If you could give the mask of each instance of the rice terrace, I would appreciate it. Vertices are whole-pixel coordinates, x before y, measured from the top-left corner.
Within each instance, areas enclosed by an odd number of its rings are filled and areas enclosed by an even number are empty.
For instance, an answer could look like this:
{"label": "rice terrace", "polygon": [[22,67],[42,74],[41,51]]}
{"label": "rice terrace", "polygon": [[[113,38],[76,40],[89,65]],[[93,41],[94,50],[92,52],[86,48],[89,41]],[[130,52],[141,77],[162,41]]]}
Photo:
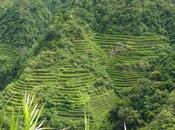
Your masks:
{"label": "rice terrace", "polygon": [[0,130],[41,130],[45,129],[64,130],[175,130],[175,28],[175,2],[172,0],[110,0],[0,0],[0,115]]}

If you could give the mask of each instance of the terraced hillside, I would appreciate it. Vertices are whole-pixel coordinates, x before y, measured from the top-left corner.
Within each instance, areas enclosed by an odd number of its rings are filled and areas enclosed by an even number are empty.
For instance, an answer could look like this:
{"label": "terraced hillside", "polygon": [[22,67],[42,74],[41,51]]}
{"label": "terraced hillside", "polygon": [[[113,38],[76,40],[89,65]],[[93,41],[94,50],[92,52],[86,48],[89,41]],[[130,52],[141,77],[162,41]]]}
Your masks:
{"label": "terraced hillside", "polygon": [[158,53],[160,52],[162,48],[165,48],[169,46],[169,45],[164,37],[156,36],[150,36],[140,37],[123,35],[119,35],[99,34],[95,34],[93,38],[93,41],[100,45],[104,50],[108,56],[109,61],[107,66],[107,71],[109,75],[113,81],[116,90],[127,90],[136,84],[138,79],[144,77],[149,69],[150,65],[149,63],[151,60],[156,58]]}
{"label": "terraced hillside", "polygon": [[19,55],[16,49],[17,48],[12,47],[8,45],[2,44],[0,44],[0,88],[2,88],[6,82],[9,82],[7,81],[11,78],[7,78],[7,74],[9,77],[13,75],[10,74],[13,73],[13,69],[16,67],[16,63],[18,60],[18,55]]}
{"label": "terraced hillside", "polygon": [[15,48],[2,44],[0,44],[0,68],[3,68],[4,65],[7,64],[10,66],[14,66],[13,65],[17,60],[17,54],[18,56],[17,51]]}
{"label": "terraced hillside", "polygon": [[[18,80],[8,85],[1,95],[4,103],[7,103],[6,110],[10,112],[15,107],[16,110],[21,109],[22,102],[22,98],[25,92],[36,93],[46,102],[45,111],[46,117],[49,117],[48,113],[55,116],[55,118],[59,119],[59,122],[69,126],[74,126],[73,129],[81,129],[84,121],[84,111],[86,111],[90,120],[91,128],[92,130],[96,130],[98,129],[108,113],[117,101],[113,88],[110,84],[108,84],[109,81],[114,84],[114,89],[118,92],[121,90],[128,90],[137,83],[137,80],[145,76],[149,67],[149,60],[156,58],[157,54],[161,48],[168,46],[165,38],[158,36],[139,37],[103,34],[96,34],[84,39],[71,41],[71,50],[69,45],[65,45],[53,51],[47,50],[40,51],[39,55],[31,60]],[[8,54],[12,56],[16,56],[14,54],[2,52],[4,54]],[[108,78],[112,78],[112,81]]]}
{"label": "terraced hillside", "polygon": [[48,70],[37,69],[33,70],[26,69],[21,77],[15,82],[9,85],[5,91],[3,98],[3,101],[7,103],[7,110],[10,112],[14,107],[17,112],[21,107],[22,103],[22,98],[26,91],[27,92],[33,93],[35,92],[31,90],[35,88],[33,87],[36,87],[40,85],[44,82],[45,84],[48,83],[52,82],[52,83],[56,82],[56,78],[53,73]]}
{"label": "terraced hillside", "polygon": [[[25,92],[33,93],[37,93],[37,95],[41,96],[46,103],[45,109],[45,113],[49,113],[54,114],[55,118],[59,119],[59,123],[67,124],[70,126],[77,126],[73,129],[80,129],[83,127],[84,117],[84,111],[86,111],[88,116],[90,120],[92,130],[97,130],[101,123],[116,101],[116,97],[114,92],[109,85],[104,85],[99,79],[103,78],[103,70],[105,74],[105,67],[98,61],[102,61],[100,55],[106,55],[101,49],[88,39],[78,40],[72,41],[73,47],[73,54],[64,48],[54,52],[50,52],[49,50],[42,52],[36,57],[30,61],[28,66],[24,71],[18,80],[8,85],[1,95],[4,103],[7,103],[6,109],[10,112],[14,107],[17,111],[21,108],[22,102],[22,98]],[[59,56],[65,54],[64,57]],[[103,82],[107,79],[102,79]]]}

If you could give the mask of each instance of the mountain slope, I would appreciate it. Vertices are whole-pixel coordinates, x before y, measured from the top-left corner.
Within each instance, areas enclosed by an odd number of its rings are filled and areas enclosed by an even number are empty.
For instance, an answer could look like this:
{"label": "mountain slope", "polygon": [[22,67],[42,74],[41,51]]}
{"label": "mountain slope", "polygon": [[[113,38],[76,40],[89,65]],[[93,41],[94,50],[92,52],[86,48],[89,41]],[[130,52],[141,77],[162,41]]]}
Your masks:
{"label": "mountain slope", "polygon": [[[3,44],[0,44],[0,87],[1,89],[4,85],[4,84],[8,83],[15,74],[17,70],[16,66],[18,61],[19,61],[19,54],[17,49],[11,46]],[[12,77],[9,76],[11,75]]]}
{"label": "mountain slope", "polygon": [[[36,94],[38,98],[35,100],[45,103],[44,112],[42,116],[46,121],[45,125],[54,128],[60,129],[68,126],[73,130],[82,130],[84,126],[84,113],[86,112],[90,122],[90,130],[123,129],[123,123],[125,122],[128,128],[135,130],[142,127],[149,128],[154,128],[152,121],[162,121],[158,119],[154,120],[155,116],[170,103],[172,108],[174,84],[174,77],[173,54],[169,57],[173,49],[168,38],[173,34],[172,29],[174,26],[174,15],[169,12],[171,8],[174,13],[174,8],[171,2],[163,2],[162,0],[152,1],[139,1],[135,0],[129,1],[111,1],[85,0],[81,1],[73,0],[69,1],[55,0],[41,0],[37,1],[33,0],[24,0],[26,1],[15,0],[8,5],[8,1],[4,3],[0,7],[0,68],[2,85],[9,83],[3,79],[9,78],[10,83],[0,93],[0,109],[5,110],[9,116],[14,108],[16,116],[22,105],[22,98],[25,93]],[[170,27],[165,26],[169,17],[172,17]],[[149,13],[154,10],[157,17],[152,18],[152,14]],[[165,16],[167,17],[160,24],[158,20]],[[148,13],[148,19],[143,16]],[[169,101],[166,105],[164,103],[166,99]],[[172,93],[170,99],[167,97]],[[165,15],[166,11],[170,16]],[[164,9],[161,5],[166,5]],[[156,34],[164,34],[164,36]],[[112,109],[112,117],[110,114]],[[20,112],[19,116],[23,116]],[[146,127],[148,123],[150,126]],[[160,13],[158,9],[161,9]]]}
{"label": "mountain slope", "polygon": [[[0,7],[0,46],[10,46],[10,48],[14,48],[15,50],[19,52],[20,56],[18,58],[18,62],[17,64],[13,64],[13,68],[16,68],[16,70],[6,67],[5,71],[2,67],[1,71],[1,75],[3,75],[0,81],[1,81],[0,87],[1,89],[14,78],[16,77],[25,64],[26,60],[35,53],[39,45],[39,41],[44,38],[47,29],[46,28],[50,22],[51,22],[53,17],[54,11],[62,5],[60,1],[56,2],[54,0],[48,1],[41,0],[37,1],[27,1],[29,0],[22,1],[18,0],[12,1],[13,0],[10,0],[6,1],[2,1]],[[4,62],[4,68],[9,64]],[[53,2],[54,3],[56,7],[53,6]],[[6,79],[3,77],[5,77],[9,80],[4,80]],[[15,60],[17,58],[14,58],[14,62]],[[13,53],[13,49],[12,50]]]}
{"label": "mountain slope", "polygon": [[158,54],[159,52],[163,52],[162,49],[169,48],[170,46],[166,39],[166,38],[158,36],[140,36],[120,35],[100,34],[95,34],[94,38],[94,42],[95,42],[103,48],[107,54],[109,58],[109,62],[107,66],[107,71],[110,77],[115,85],[117,90],[123,89],[124,88],[126,89],[133,86],[137,83],[137,80],[144,77],[149,70],[151,66],[150,63],[151,60],[158,58]]}
{"label": "mountain slope", "polygon": [[[78,129],[82,128],[82,123],[84,119],[84,111],[87,112],[92,124],[93,129],[97,129],[102,121],[115,103],[117,98],[115,94],[110,85],[108,76],[105,70],[105,66],[100,62],[102,62],[101,57],[96,49],[100,49],[88,39],[84,38],[86,39],[74,40],[70,43],[65,41],[57,41],[53,42],[55,50],[43,50],[39,53],[37,57],[32,59],[31,60],[22,74],[18,80],[11,84],[7,86],[5,90],[2,93],[3,101],[4,103],[8,102],[6,109],[9,111],[15,107],[17,110],[21,108],[22,100],[22,96],[25,92],[34,93],[41,97],[46,102],[45,111],[45,115],[48,119],[48,123],[53,127],[57,127],[60,128],[59,124],[62,123],[66,125],[72,126],[74,129],[78,128]],[[49,120],[53,114],[55,115],[54,119],[59,118],[59,123],[55,119],[53,123]],[[78,46],[82,46],[79,49]]]}
{"label": "mountain slope", "polygon": [[[45,49],[40,52],[37,57],[33,58],[29,63],[19,79],[15,82],[7,86],[3,93],[3,102],[5,103],[10,99],[7,105],[7,110],[10,111],[15,106],[16,109],[20,109],[22,96],[25,92],[36,93],[46,102],[45,111],[45,116],[48,120],[48,125],[55,127],[62,128],[59,124],[71,126],[75,129],[81,129],[82,123],[84,119],[84,110],[86,110],[91,122],[91,129],[99,129],[100,125],[110,110],[117,102],[117,98],[113,90],[117,92],[129,91],[137,82],[139,79],[144,77],[149,69],[149,62],[152,58],[156,58],[156,54],[161,47],[166,48],[168,45],[164,39],[158,36],[141,37],[131,36],[126,36],[103,34],[96,34],[94,35],[89,35],[82,39],[74,40],[70,42],[66,41],[56,41],[52,42],[54,47],[51,49]],[[103,56],[108,55],[108,58],[101,58],[101,54]],[[114,89],[111,86],[109,82],[114,83]],[[52,114],[55,117],[52,119]],[[99,46],[103,47],[101,50]],[[150,48],[147,50],[144,48]],[[108,75],[106,72],[107,68]]]}

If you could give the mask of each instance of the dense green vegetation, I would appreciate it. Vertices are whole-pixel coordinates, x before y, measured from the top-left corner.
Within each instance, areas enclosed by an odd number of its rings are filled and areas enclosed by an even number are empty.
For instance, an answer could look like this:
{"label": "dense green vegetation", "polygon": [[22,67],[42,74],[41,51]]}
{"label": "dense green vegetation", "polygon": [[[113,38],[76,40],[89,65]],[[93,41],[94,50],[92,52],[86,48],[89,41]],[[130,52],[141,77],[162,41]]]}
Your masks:
{"label": "dense green vegetation", "polygon": [[[0,111],[9,115],[14,111],[13,116],[20,117],[19,123],[21,130],[24,125],[22,120],[24,116],[21,110],[23,105],[22,98],[26,92],[33,94],[40,98],[41,104],[45,103],[41,119],[46,121],[44,126],[57,129],[68,128],[72,130],[83,130],[86,124],[86,129],[95,130],[123,130],[125,123],[128,130],[175,130],[175,124],[174,102],[175,94],[175,55],[174,50],[175,8],[175,4],[173,0],[156,0],[152,1],[148,0],[49,0],[2,0],[0,7],[0,88],[4,88],[0,93]],[[3,130],[9,129],[11,125],[7,116],[2,123]],[[35,99],[36,103],[39,100]]]}
{"label": "dense green vegetation", "polygon": [[3,44],[5,45],[1,45],[0,43],[0,88],[10,81],[15,75],[15,74],[17,70],[16,66],[18,61],[18,55],[19,55],[16,48]]}
{"label": "dense green vegetation", "polygon": [[[168,95],[173,91],[174,85],[174,69],[174,57],[173,50],[167,42],[166,38],[158,36],[148,36],[140,37],[121,35],[108,35],[104,34],[102,35],[96,34],[94,40],[106,51],[109,56],[109,62],[107,66],[107,71],[110,77],[113,81],[116,93],[120,98],[125,99],[121,104],[116,105],[113,110],[109,118],[112,122],[114,129],[123,129],[123,122],[125,122],[130,129],[137,129],[155,120],[157,116],[166,103],[168,107],[167,101]],[[157,129],[155,128],[144,128],[147,129]]]}
{"label": "dense green vegetation", "polygon": [[[40,40],[45,36],[45,32],[47,32],[46,28],[51,20],[56,9],[60,6],[61,6],[61,2],[57,2],[53,0],[47,1],[41,1],[43,0],[35,1],[36,0],[24,1],[19,0],[11,1],[13,0],[10,0],[6,1],[2,1],[2,3],[0,7],[0,44],[4,44],[10,46],[6,49],[13,52],[15,47],[15,51],[18,51],[20,55],[18,58],[14,58],[13,60],[18,59],[14,65],[13,63],[13,67],[9,67],[9,65],[8,64],[4,64],[0,75],[2,75],[0,81],[1,81],[0,88],[3,88],[5,84],[9,83],[9,79],[15,78],[16,75],[17,77],[18,72],[23,66],[27,58],[34,54],[39,45]],[[3,52],[7,55],[9,53],[5,53],[5,49]],[[11,50],[9,49],[8,48],[12,48]],[[4,59],[3,57],[2,55],[2,59]],[[8,75],[7,77],[7,73],[8,71]],[[16,55],[15,53],[14,56]]]}
{"label": "dense green vegetation", "polygon": [[174,42],[174,38],[175,18],[175,5],[173,0],[153,0],[155,1],[149,0],[104,0],[93,0],[93,2],[86,1],[84,0],[81,4],[78,2],[81,7],[83,8],[78,9],[76,13],[79,15],[89,23],[91,23],[91,25],[96,31],[101,32],[116,33],[118,32],[123,34],[140,35],[147,35],[158,34],[167,36],[169,38],[171,42]]}
{"label": "dense green vegetation", "polygon": [[[122,121],[122,120],[127,122],[129,128],[136,129],[143,126],[142,130],[147,130],[151,129],[156,130],[170,129],[174,129],[174,124],[173,122],[174,118],[174,114],[172,110],[174,109],[173,101],[174,99],[174,86],[175,88],[174,79],[174,63],[175,61],[173,52],[163,58],[154,60],[152,65],[151,68],[150,74],[145,78],[144,79],[140,79],[137,83],[130,91],[125,94],[128,96],[124,96],[126,102],[125,102],[123,106],[116,106],[111,115],[111,121],[116,120],[117,123],[121,124],[120,121]],[[122,129],[122,126],[119,125],[114,128],[118,129]],[[117,119],[122,119],[119,121],[115,119]]]}

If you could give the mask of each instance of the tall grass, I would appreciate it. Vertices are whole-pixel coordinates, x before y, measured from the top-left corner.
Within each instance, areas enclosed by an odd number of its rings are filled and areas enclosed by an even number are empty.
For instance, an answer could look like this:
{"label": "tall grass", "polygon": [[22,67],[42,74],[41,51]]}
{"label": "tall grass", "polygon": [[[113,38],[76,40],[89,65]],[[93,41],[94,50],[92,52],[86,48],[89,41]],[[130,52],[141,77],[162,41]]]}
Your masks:
{"label": "tall grass", "polygon": [[[12,111],[11,117],[11,121],[9,122],[11,122],[10,126],[10,130],[18,130],[19,125],[18,127],[19,124],[18,122],[19,120],[19,114],[16,119],[15,117],[14,112],[14,110],[12,110]],[[16,120],[16,121],[15,122],[15,120]]]}
{"label": "tall grass", "polygon": [[1,114],[0,112],[1,116],[0,117],[0,130],[2,130],[3,122],[4,117],[5,119],[6,113],[3,109]]}
{"label": "tall grass", "polygon": [[126,123],[124,121],[124,130],[127,130]]}
{"label": "tall grass", "polygon": [[[44,120],[39,120],[41,116],[44,106],[43,104],[40,108],[39,103],[38,103],[33,100],[35,100],[35,96],[30,96],[30,95],[26,93],[23,99],[22,104],[23,114],[24,118],[22,118],[23,120],[23,126],[22,130],[45,130],[50,128],[46,128],[42,127],[44,122]],[[19,130],[19,125],[20,127],[19,122],[19,112],[18,115],[15,115],[14,109],[13,109],[11,114],[10,125],[10,130]],[[5,108],[2,113],[3,113],[2,118],[0,115],[0,130],[3,130],[2,125],[3,119],[6,117]]]}
{"label": "tall grass", "polygon": [[32,96],[25,94],[25,96],[23,100],[23,106],[24,122],[24,130],[38,130],[49,129],[47,128],[42,128],[42,126],[44,122],[44,120],[40,121],[39,120],[40,117],[42,113],[44,106],[44,105],[41,107],[39,107],[39,103],[34,103],[35,96]]}
{"label": "tall grass", "polygon": [[89,120],[87,116],[86,111],[84,111],[84,115],[85,121],[84,120],[85,126],[85,130],[89,130]]}
{"label": "tall grass", "polygon": [[[30,96],[30,95],[26,93],[24,97],[22,102],[23,114],[24,118],[23,119],[23,126],[22,130],[48,130],[52,128],[48,128],[42,127],[45,120],[39,120],[41,116],[44,106],[45,105],[39,106],[39,103],[35,102],[35,96]],[[19,122],[20,118],[19,114],[17,115],[16,116],[13,108],[11,115],[10,124],[10,130],[19,130]],[[85,130],[89,130],[89,120],[86,111],[84,111],[84,121],[85,125],[84,128]],[[2,125],[3,120],[6,116],[5,108],[2,113],[3,113],[1,117],[0,115],[0,130],[3,130]],[[63,130],[69,130],[70,128],[69,126],[68,128],[60,129]],[[56,130],[58,130],[57,128]]]}

